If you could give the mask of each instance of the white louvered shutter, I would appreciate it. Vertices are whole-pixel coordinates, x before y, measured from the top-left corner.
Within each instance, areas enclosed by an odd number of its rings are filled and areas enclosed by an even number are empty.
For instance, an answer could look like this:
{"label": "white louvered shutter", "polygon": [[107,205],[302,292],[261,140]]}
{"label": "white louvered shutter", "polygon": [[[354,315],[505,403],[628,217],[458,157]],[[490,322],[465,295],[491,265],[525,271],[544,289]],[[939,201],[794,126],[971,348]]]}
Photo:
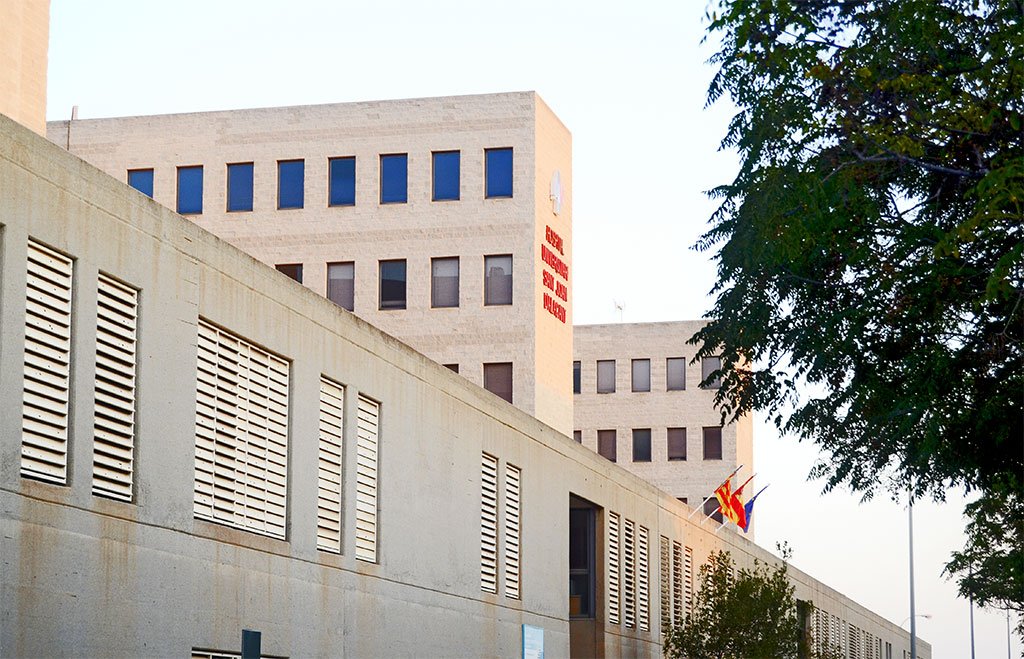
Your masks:
{"label": "white louvered shutter", "polygon": [[620,516],[614,512],[610,512],[608,520],[608,619],[611,624],[620,624],[620,548]]}
{"label": "white louvered shutter", "polygon": [[521,507],[520,503],[521,483],[521,468],[511,465],[506,465],[505,474],[505,535],[504,539],[505,551],[505,596],[515,599],[520,599],[520,553]]}
{"label": "white louvered shutter", "polygon": [[134,465],[136,358],[138,291],[101,273],[98,280],[94,433],[93,494],[131,502],[133,496],[133,469]]}
{"label": "white louvered shutter", "polygon": [[636,628],[636,586],[635,577],[636,569],[635,544],[635,528],[633,520],[625,519],[623,526],[623,559],[624,623],[627,628]]}
{"label": "white louvered shutter", "polygon": [[69,409],[73,263],[71,259],[30,239],[27,251],[26,307],[21,469],[21,475],[59,484],[67,484],[67,450]]}
{"label": "white louvered shutter", "polygon": [[691,547],[685,547],[684,562],[684,590],[685,612],[685,616],[691,616],[693,612],[694,581],[693,566],[693,553]]}
{"label": "white louvered shutter", "polygon": [[380,405],[364,396],[358,396],[356,476],[356,519],[355,554],[357,559],[370,562],[377,562],[378,471],[378,462]]}
{"label": "white louvered shutter", "polygon": [[672,611],[672,620],[675,625],[680,625],[685,622],[684,609],[683,576],[682,553],[682,547],[680,543],[673,541],[672,546],[672,598],[673,602]]}
{"label": "white louvered shutter", "polygon": [[341,547],[342,458],[344,391],[343,387],[321,376],[320,382],[319,423],[318,492],[317,547],[321,550],[340,553]]}
{"label": "white louvered shutter", "polygon": [[664,536],[660,536],[659,552],[660,562],[660,608],[661,630],[662,635],[666,635],[672,623],[671,576],[671,557],[670,542],[668,538]]}
{"label": "white louvered shutter", "polygon": [[648,530],[640,525],[637,536],[637,557],[638,561],[637,574],[637,593],[639,620],[639,630],[644,631],[649,631],[650,625],[649,567],[648,562],[649,553]]}
{"label": "white louvered shutter", "polygon": [[198,517],[281,539],[285,538],[287,485],[288,363],[241,338],[201,320],[198,325],[198,349],[195,488],[194,513]]}
{"label": "white louvered shutter", "polygon": [[497,483],[498,461],[496,457],[483,453],[481,464],[481,588],[484,592],[497,593]]}

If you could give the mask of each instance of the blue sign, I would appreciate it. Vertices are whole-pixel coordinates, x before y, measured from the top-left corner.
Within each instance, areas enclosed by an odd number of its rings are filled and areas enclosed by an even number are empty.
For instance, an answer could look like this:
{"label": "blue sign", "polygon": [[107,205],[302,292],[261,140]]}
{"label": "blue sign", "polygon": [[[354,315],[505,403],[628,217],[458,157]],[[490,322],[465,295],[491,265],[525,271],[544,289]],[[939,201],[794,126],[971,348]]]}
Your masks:
{"label": "blue sign", "polygon": [[543,659],[544,655],[544,649],[543,628],[522,624],[523,646],[522,655],[523,659]]}

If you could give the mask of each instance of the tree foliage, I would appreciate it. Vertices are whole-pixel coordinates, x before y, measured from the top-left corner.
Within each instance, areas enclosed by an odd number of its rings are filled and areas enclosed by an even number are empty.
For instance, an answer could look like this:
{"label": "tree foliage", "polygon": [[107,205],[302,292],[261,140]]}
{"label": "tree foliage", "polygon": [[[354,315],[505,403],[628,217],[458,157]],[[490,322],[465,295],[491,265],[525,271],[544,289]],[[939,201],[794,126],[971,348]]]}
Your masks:
{"label": "tree foliage", "polygon": [[760,562],[753,570],[742,569],[736,572],[731,556],[724,550],[711,555],[708,562],[699,569],[699,584],[692,612],[687,616],[686,623],[672,628],[667,635],[665,646],[666,657],[678,659],[684,657],[707,659],[796,659],[800,654],[801,633],[793,587],[788,580],[786,562],[772,569]]}
{"label": "tree foliage", "polygon": [[[697,248],[717,251],[718,275],[713,320],[693,338],[701,356],[721,354],[723,384],[716,397],[725,417],[737,417],[755,409],[766,411],[782,431],[820,444],[826,457],[813,469],[829,489],[844,484],[868,497],[879,490],[940,498],[949,486],[962,486],[988,497],[971,511],[978,516],[1002,499],[1024,497],[1024,346],[1024,55],[1021,0],[711,0],[710,35],[722,43],[712,61],[719,67],[708,93],[709,104],[727,95],[737,109],[722,146],[738,150],[742,164],[734,181],[711,192],[721,202]],[[986,585],[999,582],[1003,562],[982,562],[981,535],[972,534],[966,551],[980,561],[970,584],[979,602],[987,597]],[[1024,589],[985,601],[1021,604]],[[1024,557],[1019,543],[1008,561],[1019,569]]]}

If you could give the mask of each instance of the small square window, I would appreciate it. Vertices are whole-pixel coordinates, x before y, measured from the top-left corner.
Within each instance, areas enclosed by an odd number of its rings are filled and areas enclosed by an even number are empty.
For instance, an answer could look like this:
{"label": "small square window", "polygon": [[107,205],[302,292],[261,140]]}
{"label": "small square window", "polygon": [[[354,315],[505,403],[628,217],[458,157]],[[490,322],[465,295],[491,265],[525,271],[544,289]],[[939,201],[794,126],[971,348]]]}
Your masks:
{"label": "small square window", "polygon": [[512,267],[513,263],[511,255],[498,255],[496,256],[485,256],[485,285],[484,304],[489,306],[496,305],[512,305],[513,290]]}
{"label": "small square window", "polygon": [[668,358],[666,361],[666,389],[669,391],[685,390],[685,358]]}
{"label": "small square window", "polygon": [[651,448],[651,429],[633,429],[633,439],[632,454],[633,462],[650,462],[652,453]]}
{"label": "small square window", "polygon": [[719,503],[716,497],[713,496],[708,500],[704,502],[703,509],[705,516],[709,516],[717,522],[722,523],[723,519],[722,513],[719,509]]}
{"label": "small square window", "polygon": [[299,209],[304,207],[304,160],[278,161],[278,209]]}
{"label": "small square window", "polygon": [[327,263],[327,297],[337,305],[349,311],[353,311],[354,307],[354,262]]}
{"label": "small square window", "polygon": [[444,367],[454,372],[455,373],[459,373],[459,364],[457,363],[452,363],[448,364],[444,364]]}
{"label": "small square window", "polygon": [[435,258],[431,260],[432,271],[431,288],[431,306],[435,308],[459,307],[459,257],[450,257],[448,258]]}
{"label": "small square window", "polygon": [[329,158],[329,206],[355,206],[355,184],[356,162],[355,157]]}
{"label": "small square window", "polygon": [[379,308],[383,310],[406,309],[406,260],[379,261],[380,284],[379,299]]}
{"label": "small square window", "polygon": [[704,460],[720,460],[723,458],[722,435],[722,428],[720,427],[703,427],[703,454]]}
{"label": "small square window", "polygon": [[201,214],[203,209],[203,166],[177,167],[177,213],[182,214]]}
{"label": "small square window", "polygon": [[687,447],[686,440],[686,428],[667,428],[667,458],[671,461],[686,460],[686,451]]}
{"label": "small square window", "polygon": [[613,462],[617,461],[616,448],[616,430],[598,430],[598,451],[600,455]]}
{"label": "small square window", "polygon": [[513,152],[512,148],[485,149],[485,173],[486,183],[485,198],[511,198],[513,194]]}
{"label": "small square window", "polygon": [[616,390],[615,360],[599,360],[597,363],[597,393],[614,393]]}
{"label": "small square window", "polygon": [[506,363],[488,363],[483,365],[484,375],[484,388],[510,403],[513,403],[513,386],[512,382],[513,374],[513,366],[511,362]]}
{"label": "small square window", "polygon": [[632,362],[632,392],[648,392],[651,390],[650,383],[650,359],[634,359]]}
{"label": "small square window", "polygon": [[435,201],[456,200],[460,199],[460,151],[446,151],[432,153],[433,181],[432,199]]}
{"label": "small square window", "polygon": [[708,389],[716,389],[721,387],[721,378],[717,378],[708,382],[708,380],[714,372],[721,369],[721,358],[716,356],[714,357],[706,357],[702,358],[702,382],[707,382],[701,386]]}
{"label": "small square window", "polygon": [[578,430],[574,430],[573,434],[573,438],[576,443],[578,443],[582,444],[582,432]]}
{"label": "small square window", "polygon": [[408,166],[407,154],[389,154],[380,156],[380,204],[399,203],[407,203]]}
{"label": "small square window", "polygon": [[153,197],[154,169],[137,169],[135,170],[128,170],[127,175],[128,184],[129,186],[151,198]]}
{"label": "small square window", "polygon": [[573,361],[573,394],[581,394],[581,361]]}
{"label": "small square window", "polygon": [[248,163],[227,164],[227,212],[244,212],[253,210],[253,197],[254,163]]}
{"label": "small square window", "polygon": [[303,272],[303,268],[302,264],[278,264],[274,266],[278,271],[288,276],[297,282],[302,283]]}

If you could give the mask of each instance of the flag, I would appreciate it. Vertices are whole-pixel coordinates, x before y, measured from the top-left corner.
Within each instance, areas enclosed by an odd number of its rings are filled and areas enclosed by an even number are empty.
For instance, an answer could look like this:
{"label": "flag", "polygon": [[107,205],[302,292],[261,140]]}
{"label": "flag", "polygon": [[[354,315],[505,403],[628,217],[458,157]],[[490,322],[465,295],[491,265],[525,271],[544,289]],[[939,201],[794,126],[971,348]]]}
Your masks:
{"label": "flag", "polygon": [[731,491],[731,477],[715,490],[715,495],[719,502],[719,506],[724,518],[742,527],[746,525],[746,516],[744,508],[737,495]]}
{"label": "flag", "polygon": [[744,523],[742,527],[745,534],[747,532],[752,516],[754,503],[756,499],[768,486],[767,484],[751,498],[744,506],[745,518]]}

